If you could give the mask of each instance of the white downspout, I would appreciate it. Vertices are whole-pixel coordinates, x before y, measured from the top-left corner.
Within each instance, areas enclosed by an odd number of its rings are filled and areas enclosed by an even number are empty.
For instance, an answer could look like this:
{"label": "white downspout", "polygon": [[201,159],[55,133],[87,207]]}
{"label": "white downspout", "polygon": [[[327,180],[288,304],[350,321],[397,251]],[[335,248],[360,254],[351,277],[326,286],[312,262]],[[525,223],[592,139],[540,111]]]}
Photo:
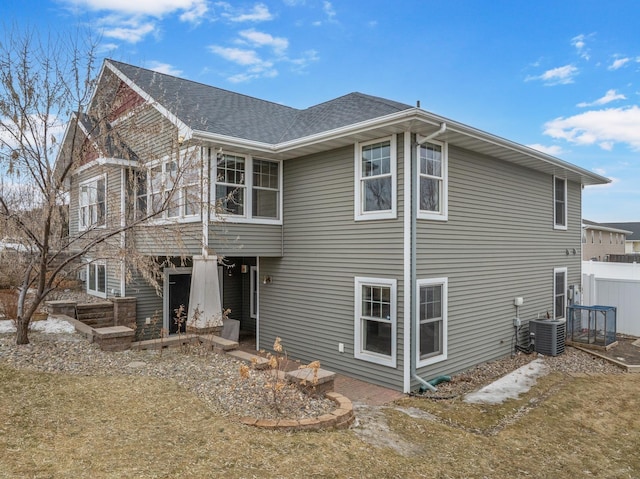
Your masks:
{"label": "white downspout", "polygon": [[430,134],[427,136],[423,138],[418,140],[416,144],[421,145],[425,143],[446,132],[447,127],[445,122],[442,122],[439,130]]}
{"label": "white downspout", "polygon": [[[410,305],[410,322],[411,356],[410,360],[411,370],[411,378],[417,381],[424,387],[432,392],[436,392],[437,388],[417,375],[417,335],[419,334],[417,320],[417,315],[414,298],[417,273],[417,267],[416,263],[417,251],[417,193],[413,194],[417,187],[416,183],[417,173],[417,164],[418,160],[416,157],[416,161],[411,161],[410,176],[411,202],[410,200],[411,216],[410,249],[410,285],[408,289],[405,286],[405,296],[409,290],[411,296]],[[427,136],[416,141],[418,146],[442,134],[446,131],[446,123],[442,122],[439,130]],[[413,153],[412,147],[409,156]]]}

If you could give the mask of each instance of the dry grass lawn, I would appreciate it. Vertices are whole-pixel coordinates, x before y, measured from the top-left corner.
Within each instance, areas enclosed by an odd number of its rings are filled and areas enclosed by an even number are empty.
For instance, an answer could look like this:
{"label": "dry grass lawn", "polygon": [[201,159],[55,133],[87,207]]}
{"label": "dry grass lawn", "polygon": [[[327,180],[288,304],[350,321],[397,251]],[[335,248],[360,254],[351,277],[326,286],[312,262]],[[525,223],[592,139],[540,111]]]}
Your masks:
{"label": "dry grass lawn", "polygon": [[578,379],[557,374],[546,377],[523,398],[497,406],[467,405],[458,400],[436,401],[411,398],[402,401],[404,407],[416,407],[432,413],[437,419],[415,419],[395,409],[384,409],[390,428],[414,446],[410,456],[370,445],[350,430],[314,433],[273,433],[243,426],[230,419],[214,416],[195,396],[167,380],[126,377],[88,377],[18,371],[0,366],[0,410],[4,416],[0,426],[0,478],[187,478],[191,477],[260,478],[276,477],[289,478],[500,478],[526,477],[541,478],[640,478],[640,374]]}

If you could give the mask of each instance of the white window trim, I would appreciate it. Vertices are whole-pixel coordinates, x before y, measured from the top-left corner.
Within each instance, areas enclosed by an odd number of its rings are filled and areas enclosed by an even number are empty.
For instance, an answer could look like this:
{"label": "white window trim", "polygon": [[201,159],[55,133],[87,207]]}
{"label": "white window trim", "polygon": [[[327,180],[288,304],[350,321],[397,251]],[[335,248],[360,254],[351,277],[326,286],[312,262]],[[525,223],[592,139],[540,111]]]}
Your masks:
{"label": "white window trim", "polygon": [[258,273],[257,266],[250,266],[250,317],[256,320],[257,316],[258,296],[258,286],[259,288]]}
{"label": "white window trim", "polygon": [[[416,281],[415,300],[415,320],[416,322],[414,330],[416,331],[416,367],[420,368],[446,360],[448,356],[448,277],[442,277],[440,278],[435,278],[421,279]],[[442,354],[421,360],[420,357],[420,319],[419,315],[420,307],[420,288],[423,286],[429,286],[432,285],[442,285]]]}
{"label": "white window trim", "polygon": [[[94,296],[103,298],[107,298],[107,288],[108,273],[107,266],[105,261],[89,261],[86,266],[87,266],[86,273],[86,290],[87,294]],[[93,290],[89,288],[90,280],[90,268],[95,268],[96,278],[96,287],[98,282],[98,272],[97,270],[98,266],[104,266],[105,270],[105,279],[104,277],[105,285],[105,291],[103,292],[97,290]]]}
{"label": "white window trim", "polygon": [[[561,177],[557,176],[553,176],[553,213],[554,229],[561,230],[567,230],[568,220],[568,199],[567,195],[568,189],[568,183],[566,178]],[[558,224],[558,220],[556,216],[556,180],[562,180],[564,183],[564,225]]]}
{"label": "white window trim", "polygon": [[[355,358],[390,367],[396,367],[397,349],[397,280],[384,278],[354,277],[355,293],[354,298],[355,302],[354,309],[354,356]],[[390,288],[391,334],[391,355],[389,356],[364,350],[362,347],[362,333],[361,329],[362,319],[362,285],[382,286]]]}
{"label": "white window trim", "polygon": [[[107,209],[107,176],[106,173],[98,175],[78,183],[78,231],[86,231],[90,229],[106,228],[108,210]],[[104,180],[105,187],[104,196],[104,224],[100,225],[90,223],[86,224],[83,224],[82,219],[82,211],[83,205],[81,204],[82,192],[82,187],[92,183],[97,183],[100,179]]]}
{"label": "white window trim", "polygon": [[[282,160],[278,160],[256,156],[240,154],[225,150],[224,154],[244,158],[245,164],[245,197],[244,214],[240,215],[217,213],[215,206],[216,202],[217,170],[217,159],[213,149],[209,168],[210,184],[210,194],[213,205],[210,209],[211,220],[221,219],[229,223],[242,223],[263,224],[282,225],[283,209],[283,164]],[[269,161],[278,164],[278,218],[252,218],[253,196],[253,160]]]}
{"label": "white window trim", "polygon": [[[417,212],[417,218],[425,220],[448,221],[448,143],[434,140],[430,140],[425,143],[431,143],[440,146],[442,149],[442,196],[441,198],[442,204],[440,212],[432,212],[420,209],[420,178],[421,176],[419,163],[420,159],[419,153],[420,145],[416,147],[415,152],[417,164],[416,171],[415,185]],[[420,137],[418,137],[418,141],[420,141]]]}
{"label": "white window trim", "polygon": [[[354,165],[355,169],[354,180],[355,178],[354,189],[354,217],[355,221],[375,220],[384,219],[393,219],[397,218],[397,151],[396,136],[393,135],[388,137],[380,138],[371,141],[355,143]],[[366,146],[385,141],[390,141],[390,171],[392,187],[391,194],[391,209],[383,211],[367,212],[363,211],[361,183],[363,179],[362,174],[362,148]]]}
{"label": "white window trim", "polygon": [[[166,176],[166,165],[174,161],[178,163],[178,173],[183,166],[184,158],[190,155],[195,155],[193,147],[185,151],[182,151],[177,160],[171,156],[167,156],[160,159],[148,162],[145,166],[146,173],[147,201],[147,210],[146,215],[152,212],[151,208],[153,207],[152,196],[154,192],[152,188],[152,179],[151,170],[159,165],[162,165],[162,192],[164,192],[164,187]],[[180,216],[167,216],[168,208],[159,215],[150,220],[148,224],[153,224],[158,225],[163,224],[196,222],[200,220],[201,215],[199,211],[193,214],[187,215],[184,214],[183,194],[183,181],[184,175],[180,175],[180,179],[176,187],[174,184],[174,194],[178,195],[177,201],[180,205]],[[202,176],[202,168],[198,168],[198,188],[201,188]],[[200,159],[195,160],[200,162]]]}
{"label": "white window trim", "polygon": [[[566,319],[567,298],[568,280],[568,267],[560,267],[558,268],[554,268],[553,273],[553,309],[552,307],[553,314],[552,319],[557,320],[561,320]],[[556,279],[557,273],[563,273],[564,273],[565,282],[564,287],[564,295],[563,316],[560,318],[556,318],[555,315],[556,286]]]}

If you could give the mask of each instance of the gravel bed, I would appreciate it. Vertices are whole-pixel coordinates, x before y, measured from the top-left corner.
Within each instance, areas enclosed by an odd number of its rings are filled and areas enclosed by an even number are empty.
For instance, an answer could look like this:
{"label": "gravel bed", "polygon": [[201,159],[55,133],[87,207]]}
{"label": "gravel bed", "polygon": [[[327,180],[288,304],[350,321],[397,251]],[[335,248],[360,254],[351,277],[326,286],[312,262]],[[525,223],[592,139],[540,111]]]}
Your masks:
{"label": "gravel bed", "polygon": [[279,410],[274,407],[271,388],[266,386],[273,378],[268,372],[252,370],[248,379],[242,379],[240,373],[241,362],[223,354],[216,354],[194,346],[156,351],[140,351],[106,352],[101,350],[94,344],[89,344],[81,335],[74,333],[50,334],[30,332],[30,345],[16,347],[14,334],[0,334],[0,363],[15,368],[51,373],[61,373],[83,375],[124,375],[154,377],[173,380],[198,396],[218,415],[239,417],[246,416],[268,419],[286,418],[297,419],[316,417],[334,410],[336,406],[332,400],[311,397],[294,386],[288,385],[279,392]]}
{"label": "gravel bed", "polygon": [[537,358],[544,358],[544,362],[550,367],[551,371],[566,373],[617,374],[625,373],[622,369],[606,361],[571,347],[566,347],[565,352],[557,356],[545,356],[534,353],[529,355],[522,353],[491,362],[485,363],[459,374],[453,375],[450,382],[444,382],[437,385],[438,392],[427,391],[419,396],[440,399],[453,398],[476,390],[492,382]]}

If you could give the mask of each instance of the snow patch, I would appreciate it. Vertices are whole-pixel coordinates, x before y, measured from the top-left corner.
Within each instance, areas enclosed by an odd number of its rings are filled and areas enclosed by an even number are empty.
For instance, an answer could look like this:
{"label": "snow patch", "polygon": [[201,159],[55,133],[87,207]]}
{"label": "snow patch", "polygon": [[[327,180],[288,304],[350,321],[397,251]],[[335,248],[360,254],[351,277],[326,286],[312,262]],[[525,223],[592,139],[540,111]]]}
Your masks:
{"label": "snow patch", "polygon": [[[75,332],[75,327],[67,321],[56,318],[50,317],[46,320],[42,321],[32,321],[30,324],[30,330],[35,331],[52,334],[63,333],[71,333]],[[0,334],[15,333],[16,329],[15,326],[11,320],[0,320]]]}
{"label": "snow patch", "polygon": [[464,402],[471,403],[499,404],[509,399],[517,399],[519,395],[528,391],[532,386],[536,384],[536,379],[549,373],[550,369],[544,362],[543,359],[536,359],[477,391],[467,394],[464,398]]}

